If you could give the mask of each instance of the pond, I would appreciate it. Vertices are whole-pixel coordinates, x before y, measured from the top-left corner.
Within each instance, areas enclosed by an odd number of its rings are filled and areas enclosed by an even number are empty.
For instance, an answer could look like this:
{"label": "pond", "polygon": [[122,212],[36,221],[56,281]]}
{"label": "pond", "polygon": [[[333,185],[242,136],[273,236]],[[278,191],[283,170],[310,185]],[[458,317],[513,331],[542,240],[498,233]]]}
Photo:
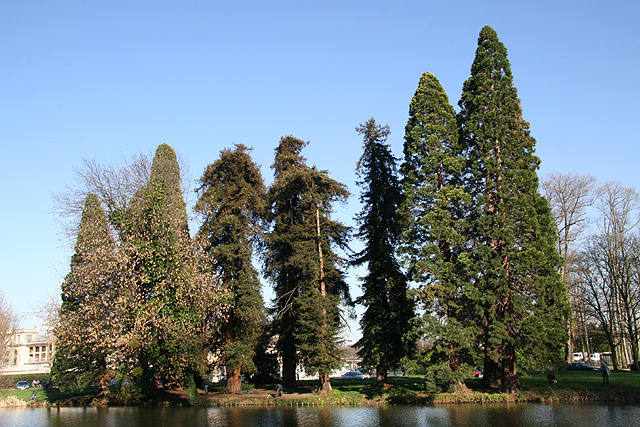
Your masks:
{"label": "pond", "polygon": [[331,407],[285,407],[281,406],[193,408],[155,407],[101,408],[66,408],[0,409],[0,426],[25,427],[53,426],[58,427],[90,426],[95,427],[137,427],[141,426],[162,427],[211,426],[240,427],[271,426],[298,427],[360,427],[375,426],[412,427],[487,426],[491,427],[508,426],[518,427],[531,426],[602,426],[640,426],[640,405],[576,404],[533,404],[481,405],[467,405]]}

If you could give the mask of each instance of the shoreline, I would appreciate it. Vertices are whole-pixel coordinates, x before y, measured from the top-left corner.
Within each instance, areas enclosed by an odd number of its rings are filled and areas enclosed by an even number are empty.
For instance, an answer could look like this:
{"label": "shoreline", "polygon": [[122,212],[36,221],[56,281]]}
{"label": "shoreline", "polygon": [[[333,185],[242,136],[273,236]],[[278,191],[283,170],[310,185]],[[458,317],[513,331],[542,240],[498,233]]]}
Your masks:
{"label": "shoreline", "polygon": [[168,407],[232,407],[283,406],[364,406],[399,405],[414,405],[423,406],[459,404],[464,405],[531,403],[549,404],[560,403],[570,403],[587,404],[605,402],[612,402],[626,404],[640,404],[640,392],[634,392],[614,390],[603,392],[560,390],[532,390],[509,394],[474,391],[463,393],[400,393],[384,398],[368,399],[360,396],[324,395],[309,393],[297,394],[299,393],[286,394],[282,397],[267,399],[267,390],[258,390],[258,393],[240,394],[211,393],[207,396],[200,393],[195,401],[189,402],[186,391],[182,390],[171,391],[172,399],[158,399],[136,404],[117,404],[95,396],[81,396],[60,399],[52,403],[47,401],[27,402],[16,398],[12,399],[5,398],[0,401],[0,409],[58,408],[63,407],[147,407],[151,406]]}

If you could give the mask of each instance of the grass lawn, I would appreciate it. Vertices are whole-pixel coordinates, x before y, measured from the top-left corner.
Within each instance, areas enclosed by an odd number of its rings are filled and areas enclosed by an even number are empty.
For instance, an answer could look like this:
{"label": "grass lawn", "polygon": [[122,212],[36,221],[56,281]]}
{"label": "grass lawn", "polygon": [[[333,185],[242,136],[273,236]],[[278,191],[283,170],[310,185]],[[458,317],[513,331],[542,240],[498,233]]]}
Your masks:
{"label": "grass lawn", "polygon": [[[70,394],[61,392],[57,387],[49,388],[41,387],[22,390],[15,389],[15,386],[18,381],[26,381],[30,384],[34,379],[38,379],[43,383],[49,379],[49,375],[45,374],[21,374],[17,375],[0,375],[0,399],[5,399],[11,396],[26,402],[31,401],[32,392],[35,390],[37,394],[36,402],[45,402],[52,403],[60,399],[70,397]],[[89,389],[85,394],[95,394],[97,390]]]}
{"label": "grass lawn", "polygon": [[[610,378],[610,384],[603,384],[601,371],[564,371],[557,375],[558,386],[553,388],[564,389],[579,392],[605,392],[614,390],[619,392],[640,393],[640,372],[634,371],[612,371]],[[539,376],[526,376],[521,378],[522,384],[529,389],[536,389],[549,388],[546,376],[541,375]]]}
{"label": "grass lawn", "polygon": [[[525,390],[516,397],[522,400],[555,399],[583,394],[587,399],[598,393],[610,393],[614,395],[635,395],[636,401],[640,396],[640,373],[631,371],[620,371],[612,372],[609,385],[603,384],[601,373],[597,371],[564,371],[557,375],[558,386],[550,387],[545,374],[523,376],[520,378]],[[355,404],[368,401],[380,401],[402,403],[425,403],[443,401],[466,401],[454,395],[430,395],[425,392],[424,377],[418,376],[409,377],[390,377],[388,386],[382,387],[377,386],[374,379],[357,380],[353,379],[331,379],[333,389],[329,400],[340,400],[347,404]],[[500,394],[498,390],[486,390],[479,387],[480,379],[474,377],[466,382],[470,390],[469,401],[494,401],[499,402],[505,400],[505,395]],[[312,393],[318,385],[318,381],[307,381],[299,383],[296,393],[308,395]]]}
{"label": "grass lawn", "polygon": [[[556,401],[612,399],[640,401],[640,373],[631,371],[618,371],[612,372],[609,385],[603,384],[600,371],[565,371],[557,375],[558,386],[549,387],[546,375],[523,375],[520,379],[526,390],[509,398],[495,390],[479,389],[480,380],[475,377],[466,381],[471,393],[463,395],[425,393],[424,378],[420,376],[402,377],[390,377],[388,384],[383,387],[378,386],[374,379],[331,379],[333,390],[329,395],[323,396],[314,393],[318,386],[318,380],[300,381],[296,390],[286,390],[283,398],[266,400],[266,395],[274,391],[268,388],[257,389],[254,394],[238,395],[229,395],[214,386],[206,398],[202,390],[199,404],[203,405],[268,404],[315,404],[355,405],[377,403],[410,403],[421,404],[463,402],[505,402],[509,400],[528,401]],[[20,380],[30,381],[34,378],[21,376],[0,377],[0,398],[4,399],[11,396],[26,402],[30,401],[33,389],[37,391],[37,402],[51,403],[73,396],[61,392],[56,388],[42,388],[19,390],[14,388],[16,382]],[[185,391],[175,390],[177,397],[184,398]],[[95,394],[97,390],[86,390],[84,394]]]}

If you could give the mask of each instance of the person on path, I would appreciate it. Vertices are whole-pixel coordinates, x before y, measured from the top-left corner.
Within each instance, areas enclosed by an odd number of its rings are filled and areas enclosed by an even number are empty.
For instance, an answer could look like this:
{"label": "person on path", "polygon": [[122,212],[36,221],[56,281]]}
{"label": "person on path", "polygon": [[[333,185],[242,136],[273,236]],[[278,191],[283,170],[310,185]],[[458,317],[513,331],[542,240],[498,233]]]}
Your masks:
{"label": "person on path", "polygon": [[609,384],[609,378],[611,374],[611,372],[608,366],[603,361],[601,364],[601,368],[603,379],[603,384]]}

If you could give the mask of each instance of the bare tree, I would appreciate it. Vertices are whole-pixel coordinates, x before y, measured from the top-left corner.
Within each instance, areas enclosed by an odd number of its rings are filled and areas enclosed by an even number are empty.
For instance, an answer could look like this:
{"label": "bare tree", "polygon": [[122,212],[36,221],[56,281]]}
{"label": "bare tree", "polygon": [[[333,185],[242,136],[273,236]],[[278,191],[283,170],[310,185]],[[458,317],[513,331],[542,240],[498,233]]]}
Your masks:
{"label": "bare tree", "polygon": [[45,336],[48,340],[53,338],[55,329],[58,325],[59,321],[59,312],[61,304],[60,296],[56,294],[49,294],[48,296],[31,305],[31,308],[37,318],[41,320]]}
{"label": "bare tree", "polygon": [[575,340],[576,328],[586,331],[583,325],[576,325],[576,316],[582,308],[576,281],[571,276],[571,272],[576,260],[577,243],[588,224],[587,209],[594,203],[594,186],[596,181],[593,176],[574,173],[565,174],[559,173],[550,173],[541,185],[545,196],[549,202],[555,220],[558,236],[558,250],[565,260],[561,273],[563,279],[567,285],[568,296],[572,307],[572,312],[567,320],[567,326],[569,330],[569,338],[565,350],[567,360],[571,361]]}
{"label": "bare tree", "polygon": [[619,367],[617,354],[620,344],[619,336],[616,332],[616,313],[614,288],[610,287],[607,257],[602,242],[598,241],[588,246],[576,259],[576,271],[580,278],[576,283],[579,301],[584,308],[581,314],[585,323],[590,319],[594,320],[604,334],[612,354],[614,369]]}
{"label": "bare tree", "polygon": [[621,328],[620,333],[623,337],[623,341],[627,341],[631,351],[631,361],[638,370],[638,303],[637,299],[638,287],[636,266],[639,250],[637,244],[637,235],[640,222],[640,196],[634,189],[622,186],[619,182],[605,183],[598,191],[598,201],[597,208],[600,214],[598,228],[605,245],[604,250],[607,256],[607,267],[609,278],[609,284],[615,297],[614,301],[618,320],[617,326]]}
{"label": "bare tree", "polygon": [[[76,234],[85,200],[89,194],[95,194],[99,199],[107,215],[111,215],[128,207],[129,203],[137,192],[146,185],[150,179],[153,153],[140,153],[127,158],[123,155],[120,163],[112,164],[105,164],[98,162],[95,158],[91,159],[83,158],[80,166],[74,167],[75,183],[66,187],[64,191],[53,194],[54,207],[53,212],[58,216],[63,234],[72,246]],[[189,168],[184,159],[178,155],[178,162],[180,166],[182,194],[193,199],[185,199],[187,206],[196,200]]]}
{"label": "bare tree", "polygon": [[640,222],[640,195],[632,188],[623,187],[619,182],[605,183],[597,191],[596,209],[598,213],[595,232],[590,236],[590,243],[583,251],[579,259],[577,272],[580,278],[582,301],[586,309],[586,314],[594,319],[605,335],[612,352],[615,369],[630,362],[638,369],[638,339],[640,335],[638,330],[640,294],[639,267],[638,255],[640,248],[638,229]]}
{"label": "bare tree", "polygon": [[11,342],[10,341],[13,334],[18,324],[18,318],[11,305],[6,300],[3,293],[0,290],[0,366],[5,365],[10,360],[10,356],[8,353]]}

